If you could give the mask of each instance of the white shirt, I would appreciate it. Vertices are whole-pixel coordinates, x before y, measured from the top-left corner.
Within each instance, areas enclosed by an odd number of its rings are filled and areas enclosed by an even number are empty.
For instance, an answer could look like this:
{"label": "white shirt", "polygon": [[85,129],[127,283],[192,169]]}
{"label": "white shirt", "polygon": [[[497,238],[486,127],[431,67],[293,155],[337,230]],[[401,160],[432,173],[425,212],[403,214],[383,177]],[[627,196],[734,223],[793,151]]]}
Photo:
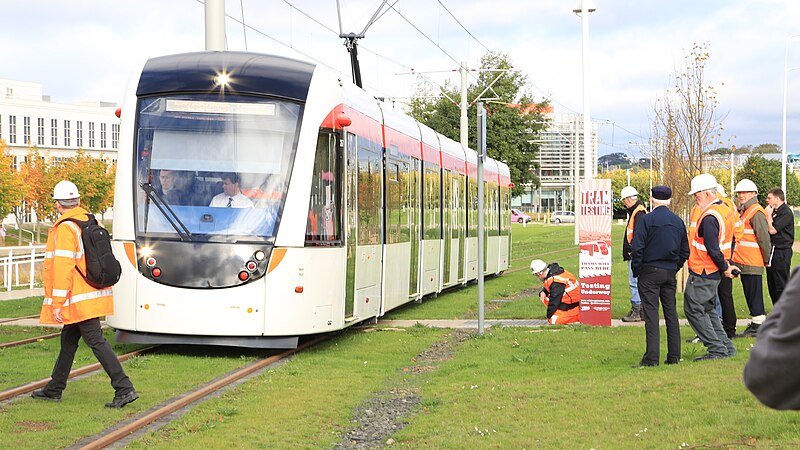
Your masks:
{"label": "white shirt", "polygon": [[252,200],[240,192],[233,196],[229,196],[224,193],[219,194],[213,197],[210,203],[209,207],[228,207],[229,200],[230,198],[230,207],[237,208],[253,208],[254,206]]}

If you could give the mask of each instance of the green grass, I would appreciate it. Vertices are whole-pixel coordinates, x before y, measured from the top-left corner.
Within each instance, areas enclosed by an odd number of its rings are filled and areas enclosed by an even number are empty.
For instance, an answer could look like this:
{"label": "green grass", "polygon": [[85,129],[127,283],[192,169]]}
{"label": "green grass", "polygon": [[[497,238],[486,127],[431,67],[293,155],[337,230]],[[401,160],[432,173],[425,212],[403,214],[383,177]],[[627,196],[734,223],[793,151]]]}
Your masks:
{"label": "green grass", "polygon": [[[10,404],[0,404],[0,448],[11,448],[15,450],[66,447],[83,438],[95,434],[117,422],[135,414],[140,414],[172,397],[182,394],[187,390],[210,381],[227,372],[252,360],[257,356],[264,353],[250,350],[204,347],[167,346],[163,351],[134,358],[123,364],[141,397],[135,402],[120,410],[109,409],[102,406],[114,396],[107,374],[102,372],[76,381],[70,381],[59,404],[24,397]],[[48,367],[35,369],[29,366],[19,370],[29,374],[35,373],[39,379],[48,376],[57,355],[57,349],[41,350],[41,354],[8,352],[21,347],[16,347],[0,352],[0,366],[4,369],[12,365],[21,364],[24,358],[34,358]],[[91,355],[87,355],[86,346],[82,343],[74,367],[95,361]],[[5,380],[10,376],[2,373],[0,379]],[[115,345],[115,350],[122,349]]]}
{"label": "green grass", "polygon": [[[644,350],[644,328],[598,328],[578,326],[538,330],[512,328],[493,329],[483,337],[466,342],[457,354],[423,384],[424,408],[403,431],[394,436],[401,448],[672,448],[744,441],[753,437],[758,447],[795,448],[800,444],[800,414],[774,412],[762,406],[742,387],[741,376],[751,340],[737,340],[738,356],[729,360],[697,363],[685,361],[678,365],[634,370],[629,365],[638,362]],[[705,354],[700,345],[685,345],[684,354]],[[683,329],[685,337],[692,331]]]}
{"label": "green grass", "polygon": [[406,331],[362,332],[350,332],[311,350],[297,355],[285,364],[269,371],[223,395],[200,406],[184,417],[130,445],[130,448],[308,448],[329,448],[340,440],[340,435],[352,426],[350,419],[353,410],[362,401],[381,389],[387,383],[397,383],[402,374],[401,368],[413,365],[413,357],[444,335],[446,331],[429,329],[424,327],[413,327]]}
{"label": "green grass", "polygon": [[39,314],[42,304],[43,296],[37,296],[19,299],[0,301],[0,318],[12,318]]}
{"label": "green grass", "polygon": [[0,326],[0,342],[5,343],[34,337],[49,334],[60,332],[60,328],[41,327],[19,326]]}
{"label": "green grass", "polygon": [[[698,446],[721,447],[800,448],[800,412],[776,412],[760,405],[742,386],[742,371],[754,339],[736,340],[739,356],[727,360],[693,363],[690,358],[706,353],[702,345],[684,343],[682,364],[643,369],[629,368],[640,360],[645,345],[643,327],[549,327],[538,329],[497,328],[461,344],[453,356],[438,369],[411,377],[402,369],[414,364],[413,358],[447,332],[418,326],[401,331],[364,332],[354,329],[199,406],[186,416],[129,445],[135,448],[331,448],[352,425],[350,421],[358,404],[390,386],[405,385],[421,390],[422,402],[406,428],[393,436],[397,448],[676,448]],[[61,403],[55,404],[25,398],[0,406],[0,447],[17,449],[65,447],[128,416],[134,415],[264,354],[259,351],[205,347],[169,347],[163,352],[136,358],[124,365],[142,398],[120,411],[111,411],[101,407],[113,395],[105,373],[70,382]],[[526,267],[533,258],[558,249],[541,258],[577,272],[577,249],[572,243],[572,226],[514,225],[513,267]],[[543,318],[544,306],[534,297],[540,283],[526,270],[486,280],[487,318]],[[0,390],[49,375],[58,350],[58,339],[0,351]],[[476,318],[477,287],[473,284],[392,312],[385,318]],[[629,309],[627,270],[621,259],[622,226],[613,226],[612,313],[618,319]],[[11,311],[32,305],[36,314],[42,297],[1,303]],[[746,306],[739,281],[733,281],[738,317],[746,317]],[[96,361],[82,343],[74,367]],[[683,339],[694,335],[689,327],[682,327]],[[133,346],[113,345],[119,354]],[[662,361],[667,351],[662,327]],[[679,294],[678,309],[682,316],[682,298]],[[498,299],[513,300],[502,303],[489,302]],[[765,287],[767,309],[771,304]]]}

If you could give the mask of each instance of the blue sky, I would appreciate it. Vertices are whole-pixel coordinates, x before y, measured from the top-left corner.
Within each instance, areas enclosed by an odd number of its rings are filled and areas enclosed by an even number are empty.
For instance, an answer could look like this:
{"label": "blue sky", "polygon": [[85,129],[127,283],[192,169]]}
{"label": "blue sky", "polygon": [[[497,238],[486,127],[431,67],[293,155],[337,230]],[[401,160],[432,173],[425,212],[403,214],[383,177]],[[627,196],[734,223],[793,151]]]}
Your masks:
{"label": "blue sky", "polygon": [[[787,37],[800,32],[800,2],[793,0],[594,0],[598,10],[590,18],[590,79],[592,119],[600,121],[600,154],[618,152],[639,155],[632,141],[644,142],[648,137],[653,103],[669,85],[669,79],[694,43],[708,43],[711,51],[705,79],[718,90],[720,116],[725,116],[722,141],[737,145],[781,142],[784,62]],[[451,71],[463,60],[475,68],[487,48],[504,52],[528,78],[535,99],[550,98],[558,112],[581,112],[581,19],[572,13],[576,0],[400,0],[367,31],[360,53],[365,85],[373,94],[404,99],[412,95],[415,77],[403,74],[413,69],[424,72],[436,83],[459,80]],[[54,101],[101,100],[119,102],[132,69],[149,57],[204,49],[203,4],[195,0],[142,0],[132,1],[68,0],[0,0],[3,22],[0,32],[0,46],[3,50],[0,78],[39,82]],[[226,13],[244,21],[259,31],[243,31],[241,23],[227,19],[228,49],[289,55],[303,59],[311,57],[350,78],[348,56],[337,35],[336,0],[226,0]],[[800,151],[800,70],[789,71],[788,151]],[[340,0],[344,32],[361,31],[381,0]],[[790,43],[789,67],[800,67],[800,37]],[[449,14],[449,10],[477,40],[472,38]]]}

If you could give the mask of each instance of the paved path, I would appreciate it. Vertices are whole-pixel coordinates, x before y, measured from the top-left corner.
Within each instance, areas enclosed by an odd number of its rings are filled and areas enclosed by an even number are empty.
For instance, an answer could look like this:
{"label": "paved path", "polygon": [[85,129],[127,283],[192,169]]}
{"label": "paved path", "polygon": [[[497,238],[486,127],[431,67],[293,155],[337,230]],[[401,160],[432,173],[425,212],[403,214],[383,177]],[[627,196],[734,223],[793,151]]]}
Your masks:
{"label": "paved path", "polygon": [[[418,324],[435,328],[474,329],[478,328],[478,320],[380,320],[377,325],[372,325],[372,327],[410,327]],[[505,319],[493,320],[485,320],[484,326],[487,328],[494,326],[519,327],[539,327],[548,325],[546,320],[527,319],[523,320],[517,319]],[[611,326],[644,326],[644,322],[625,322],[616,319],[612,319]],[[750,323],[750,319],[740,319],[736,322],[738,326],[746,326]],[[688,325],[687,319],[679,319],[680,325]],[[663,318],[660,322],[661,327],[665,325]]]}
{"label": "paved path", "polygon": [[0,291],[0,301],[10,300],[30,297],[35,296],[43,296],[44,292],[43,288],[36,288],[32,289],[27,289],[7,291],[6,290]]}

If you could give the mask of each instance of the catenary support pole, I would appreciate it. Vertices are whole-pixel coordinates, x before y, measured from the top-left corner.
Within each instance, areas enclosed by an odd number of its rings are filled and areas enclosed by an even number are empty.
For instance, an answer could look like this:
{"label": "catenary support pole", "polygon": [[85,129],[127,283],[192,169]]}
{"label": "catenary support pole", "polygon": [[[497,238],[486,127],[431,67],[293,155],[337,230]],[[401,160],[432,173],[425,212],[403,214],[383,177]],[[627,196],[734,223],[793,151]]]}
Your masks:
{"label": "catenary support pole", "polygon": [[484,335],[484,239],[485,241],[484,232],[484,184],[483,164],[486,153],[486,113],[484,109],[483,102],[478,102],[477,107],[477,125],[478,155],[477,170],[478,194],[477,203],[478,217],[477,221],[478,229],[477,255],[478,259],[478,326],[479,334]]}

